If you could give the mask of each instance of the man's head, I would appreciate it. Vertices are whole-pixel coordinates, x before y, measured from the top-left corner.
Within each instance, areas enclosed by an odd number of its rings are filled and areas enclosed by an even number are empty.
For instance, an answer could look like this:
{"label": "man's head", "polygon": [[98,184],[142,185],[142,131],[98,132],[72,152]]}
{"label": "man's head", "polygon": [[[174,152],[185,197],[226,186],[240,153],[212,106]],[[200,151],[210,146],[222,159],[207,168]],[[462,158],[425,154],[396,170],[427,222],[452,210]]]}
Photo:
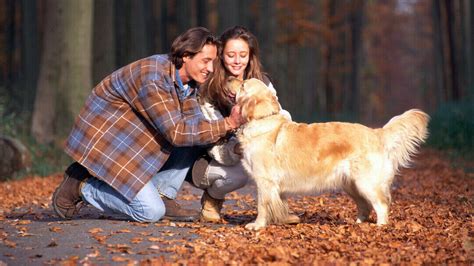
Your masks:
{"label": "man's head", "polygon": [[212,35],[208,29],[200,27],[190,29],[176,38],[171,47],[170,58],[179,71],[180,77],[183,83],[187,83],[192,80],[194,80],[201,85],[208,77],[210,73],[213,72],[213,62],[217,55],[217,49],[218,41],[216,37]]}

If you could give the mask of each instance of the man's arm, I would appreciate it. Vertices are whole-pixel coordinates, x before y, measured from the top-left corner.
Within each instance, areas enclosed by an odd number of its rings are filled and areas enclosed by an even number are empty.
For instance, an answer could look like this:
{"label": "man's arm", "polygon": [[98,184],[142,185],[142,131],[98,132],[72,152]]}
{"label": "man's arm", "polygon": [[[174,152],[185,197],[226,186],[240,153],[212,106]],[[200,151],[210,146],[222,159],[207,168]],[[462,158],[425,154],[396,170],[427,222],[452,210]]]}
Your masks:
{"label": "man's arm", "polygon": [[179,103],[174,100],[171,91],[175,87],[163,88],[163,85],[158,82],[150,81],[140,89],[137,100],[141,103],[143,110],[138,110],[145,114],[153,126],[160,131],[167,140],[172,144],[176,146],[185,146],[202,145],[216,142],[228,132],[238,126],[233,119],[227,118],[210,121],[205,119],[195,98],[190,97]]}

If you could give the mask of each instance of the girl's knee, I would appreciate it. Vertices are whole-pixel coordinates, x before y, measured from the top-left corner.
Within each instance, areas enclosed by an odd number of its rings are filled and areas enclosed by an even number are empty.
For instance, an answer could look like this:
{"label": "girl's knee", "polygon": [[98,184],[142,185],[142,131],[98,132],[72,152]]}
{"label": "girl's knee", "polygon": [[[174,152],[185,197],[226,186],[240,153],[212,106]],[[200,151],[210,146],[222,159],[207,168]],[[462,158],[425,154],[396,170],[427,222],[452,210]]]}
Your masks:
{"label": "girl's knee", "polygon": [[242,174],[242,175],[235,176],[231,181],[232,185],[232,190],[236,190],[239,189],[243,187],[248,183],[248,179],[249,179],[247,175]]}

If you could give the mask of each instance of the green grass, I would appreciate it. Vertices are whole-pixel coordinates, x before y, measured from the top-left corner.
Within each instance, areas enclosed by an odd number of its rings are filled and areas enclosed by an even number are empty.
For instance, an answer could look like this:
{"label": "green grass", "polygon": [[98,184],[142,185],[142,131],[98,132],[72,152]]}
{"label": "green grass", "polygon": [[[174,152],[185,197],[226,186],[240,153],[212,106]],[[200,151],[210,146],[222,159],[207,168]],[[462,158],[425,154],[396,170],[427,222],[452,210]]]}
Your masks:
{"label": "green grass", "polygon": [[474,172],[472,166],[474,159],[474,101],[463,101],[465,102],[453,103],[447,103],[440,106],[431,116],[431,120],[429,126],[430,135],[427,142],[428,146],[441,150],[448,155],[455,167],[460,167],[471,173]]}
{"label": "green grass", "polygon": [[42,176],[47,176],[55,173],[64,171],[65,168],[72,160],[65,154],[61,148],[53,144],[41,144],[36,142],[29,132],[29,121],[28,117],[11,114],[12,115],[6,115],[0,116],[0,135],[8,136],[18,140],[29,150],[31,157],[31,161],[32,163],[30,169],[20,171],[14,174],[10,179],[18,179],[27,176],[35,175]]}

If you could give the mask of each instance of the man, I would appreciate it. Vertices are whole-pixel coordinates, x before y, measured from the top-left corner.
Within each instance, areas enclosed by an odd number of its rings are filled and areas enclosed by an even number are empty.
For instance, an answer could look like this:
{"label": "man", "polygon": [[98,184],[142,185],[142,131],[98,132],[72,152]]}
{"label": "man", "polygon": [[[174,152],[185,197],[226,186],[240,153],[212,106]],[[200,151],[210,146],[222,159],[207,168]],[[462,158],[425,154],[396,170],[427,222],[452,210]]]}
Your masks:
{"label": "man", "polygon": [[171,220],[192,220],[200,214],[196,211],[182,209],[174,200],[188,170],[201,152],[197,146],[213,143],[241,125],[241,117],[237,108],[225,119],[210,122],[203,117],[196,99],[196,92],[198,85],[204,82],[213,70],[213,61],[217,55],[217,40],[206,28],[198,27],[187,31],[174,40],[169,55],[154,55],[134,62],[112,73],[96,86],[83,107],[67,140],[65,150],[75,161],[65,172],[64,179],[53,195],[53,208],[60,218],[70,219],[78,212],[83,203],[89,203],[101,211],[125,214],[133,220],[143,222],[156,222],[165,215]]}

